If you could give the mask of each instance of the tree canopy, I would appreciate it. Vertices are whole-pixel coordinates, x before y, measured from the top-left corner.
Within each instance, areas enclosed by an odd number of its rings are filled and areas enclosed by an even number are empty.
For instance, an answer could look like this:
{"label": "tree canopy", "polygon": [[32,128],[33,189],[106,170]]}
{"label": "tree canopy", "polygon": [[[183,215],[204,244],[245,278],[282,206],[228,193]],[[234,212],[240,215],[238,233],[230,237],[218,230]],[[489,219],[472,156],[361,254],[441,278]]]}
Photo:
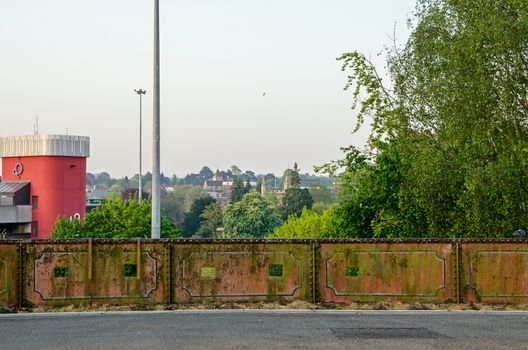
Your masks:
{"label": "tree canopy", "polygon": [[190,237],[196,234],[201,225],[203,221],[202,214],[208,206],[216,202],[216,200],[208,195],[204,195],[195,199],[192,203],[188,212],[185,213],[185,217],[183,223],[184,237]]}
{"label": "tree canopy", "polygon": [[[142,201],[138,203],[137,197],[132,197],[124,202],[119,195],[114,198],[107,201],[87,214],[83,223],[76,219],[71,220],[67,218],[58,218],[56,223],[52,232],[52,238],[147,238],[151,237],[151,203],[148,201]],[[163,215],[161,215],[161,236],[166,238],[171,237],[181,237],[182,232],[171,222]]]}
{"label": "tree canopy", "polygon": [[290,216],[285,224],[275,229],[273,233],[269,234],[267,238],[330,238],[339,237],[336,227],[334,211],[330,209],[326,210],[320,215],[311,210],[304,208],[300,216],[292,215]]}
{"label": "tree canopy", "polygon": [[251,237],[262,237],[268,234],[282,224],[282,219],[279,211],[273,203],[255,191],[251,191],[243,196],[240,201],[227,205],[224,209],[224,217],[223,219],[225,231],[228,237],[234,238]]}
{"label": "tree canopy", "polygon": [[189,211],[192,203],[198,198],[207,195],[203,187],[191,185],[183,185],[179,186],[175,186],[172,192],[170,192],[161,198],[161,207],[167,217],[178,226],[183,226],[183,222],[185,217],[185,213]]}
{"label": "tree canopy", "polygon": [[419,0],[411,25],[412,33],[406,44],[389,49],[387,64],[390,83],[385,85],[375,68],[365,56],[357,52],[348,53],[339,58],[349,76],[346,88],[352,91],[357,119],[357,128],[370,121],[372,130],[367,149],[361,152],[352,147],[345,149],[346,159],[330,163],[319,169],[332,174],[338,174],[342,193],[336,212],[342,223],[342,229],[352,236],[503,236],[528,225],[528,50],[528,7],[523,0]]}
{"label": "tree canopy", "polygon": [[240,201],[246,193],[248,193],[251,189],[251,185],[249,184],[249,180],[245,185],[243,179],[239,177],[238,177],[234,179],[233,185],[231,191],[231,203],[234,203]]}
{"label": "tree canopy", "polygon": [[197,235],[201,237],[214,238],[216,237],[217,231],[218,228],[222,227],[223,221],[223,211],[221,206],[217,203],[212,203],[206,207],[200,216],[201,224],[198,230]]}

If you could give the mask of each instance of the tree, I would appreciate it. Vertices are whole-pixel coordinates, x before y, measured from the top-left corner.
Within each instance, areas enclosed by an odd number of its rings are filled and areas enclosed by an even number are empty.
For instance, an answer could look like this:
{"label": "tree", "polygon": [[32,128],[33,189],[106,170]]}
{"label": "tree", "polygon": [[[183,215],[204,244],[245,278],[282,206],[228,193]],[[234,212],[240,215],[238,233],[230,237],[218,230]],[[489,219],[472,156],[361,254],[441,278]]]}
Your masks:
{"label": "tree", "polygon": [[251,171],[252,170],[247,170],[246,172],[245,170],[244,176],[245,174],[245,179],[247,180],[256,181],[256,176],[255,172]]}
{"label": "tree", "polygon": [[111,177],[109,173],[105,172],[100,172],[102,173],[96,174],[96,183],[97,185],[102,187],[103,188],[108,189],[112,186],[113,182]]}
{"label": "tree", "polygon": [[294,187],[286,189],[284,196],[282,200],[281,210],[284,218],[288,218],[290,215],[300,216],[302,212],[303,208],[312,209],[313,200],[308,189],[302,189]]}
{"label": "tree", "polygon": [[249,193],[252,189],[252,187],[249,180],[247,180],[245,185],[244,188],[244,194]]}
{"label": "tree", "polygon": [[70,219],[66,217],[62,217],[57,219],[55,224],[52,230],[52,238],[84,238],[85,234],[83,229],[83,225],[80,220],[76,219]]}
{"label": "tree", "polygon": [[323,202],[314,202],[311,210],[315,212],[320,215],[322,215],[324,211],[332,207],[332,204]]}
{"label": "tree", "polygon": [[300,177],[299,173],[300,169],[299,169],[297,164],[295,161],[294,166],[294,167],[290,174],[290,183],[291,187],[296,188],[300,187]]}
{"label": "tree", "polygon": [[224,228],[227,235],[232,238],[249,237],[262,237],[268,234],[283,223],[279,210],[268,200],[264,198],[256,192],[253,191],[243,196],[241,201],[227,205],[224,209]]}
{"label": "tree", "polygon": [[336,229],[336,219],[334,211],[330,209],[325,210],[321,215],[311,210],[304,208],[301,215],[299,217],[294,215],[290,216],[285,224],[275,229],[273,233],[269,234],[267,238],[293,239],[291,238],[340,238],[337,230]]}
{"label": "tree", "polygon": [[243,180],[240,178],[235,178],[233,184],[231,192],[231,203],[239,202],[242,198],[248,191],[245,187],[244,184]]}
{"label": "tree", "polygon": [[87,172],[86,177],[86,184],[90,186],[96,185],[96,176],[93,174],[89,172]]}
{"label": "tree", "polygon": [[109,192],[113,192],[120,193],[125,189],[121,183],[117,182],[116,181],[108,190]]}
{"label": "tree", "polygon": [[412,33],[405,46],[389,49],[387,63],[390,89],[383,82],[375,68],[365,56],[356,52],[348,53],[339,58],[348,74],[346,89],[351,89],[354,99],[353,109],[358,110],[356,132],[368,119],[372,126],[368,147],[363,153],[348,147],[344,161],[331,163],[324,169],[330,172],[340,171],[339,180],[342,191],[335,213],[350,235],[361,236],[503,236],[528,225],[528,206],[526,194],[528,190],[528,141],[528,42],[524,39],[528,33],[528,7],[522,1],[448,0],[419,0],[411,25]]}
{"label": "tree", "polygon": [[401,162],[396,142],[392,139],[385,142],[378,142],[377,147],[378,155],[370,157],[352,147],[344,149],[347,155],[345,162],[346,170],[339,180],[341,191],[340,206],[335,209],[336,216],[340,217],[340,230],[354,237],[397,237],[407,234],[396,217],[398,212],[399,196],[401,181]]}
{"label": "tree", "polygon": [[308,189],[315,203],[316,202],[329,203],[333,203],[335,200],[333,193],[331,192],[329,188],[321,186],[312,186],[308,188]]}
{"label": "tree", "polygon": [[152,181],[152,173],[150,171],[146,171],[148,172],[142,176],[142,181],[144,184],[147,183],[151,183]]}
{"label": "tree", "polygon": [[223,214],[222,207],[217,203],[212,203],[206,207],[200,216],[202,220],[200,227],[197,233],[200,237],[216,237],[216,233],[218,228],[222,227],[223,221]]}
{"label": "tree", "polygon": [[[151,203],[147,201],[142,201],[138,204],[137,197],[122,201],[119,195],[113,199],[107,201],[87,214],[83,223],[76,219],[72,220],[65,217],[58,219],[54,227],[52,234],[52,238],[149,238],[151,235]],[[180,237],[182,232],[163,215],[161,217],[161,237]]]}
{"label": "tree", "polygon": [[206,180],[212,177],[213,177],[214,173],[209,167],[205,166],[200,170],[199,175],[205,180]]}
{"label": "tree", "polygon": [[203,187],[190,185],[174,186],[174,191],[161,198],[161,207],[168,219],[174,223],[179,227],[183,227],[183,222],[185,217],[185,213],[189,211],[192,203],[198,198],[207,195]]}
{"label": "tree", "polygon": [[189,210],[185,215],[184,219],[183,224],[184,237],[190,237],[196,234],[201,225],[203,221],[201,216],[205,209],[211,204],[216,202],[216,200],[206,194],[205,196],[201,196],[195,199],[192,203]]}
{"label": "tree", "polygon": [[230,170],[232,174],[232,175],[237,176],[241,174],[242,172],[242,171],[238,166],[234,165],[232,165],[230,169]]}

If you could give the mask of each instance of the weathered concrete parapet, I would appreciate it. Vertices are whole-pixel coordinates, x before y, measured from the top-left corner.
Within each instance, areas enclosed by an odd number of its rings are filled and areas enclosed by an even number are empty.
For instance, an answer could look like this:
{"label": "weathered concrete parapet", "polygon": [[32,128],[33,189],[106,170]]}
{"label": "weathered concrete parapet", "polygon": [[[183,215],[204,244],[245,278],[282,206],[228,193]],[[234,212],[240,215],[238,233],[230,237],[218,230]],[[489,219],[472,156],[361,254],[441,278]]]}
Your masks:
{"label": "weathered concrete parapet", "polygon": [[173,285],[175,302],[190,302],[208,300],[241,301],[274,300],[312,300],[312,295],[310,265],[312,259],[311,248],[310,244],[267,243],[232,243],[180,244],[176,242],[173,246],[172,257],[174,276]]}
{"label": "weathered concrete parapet", "polygon": [[461,242],[462,263],[464,267],[461,272],[461,281],[463,302],[482,303],[528,303],[528,241],[513,240],[508,242]]}
{"label": "weathered concrete parapet", "polygon": [[455,260],[453,245],[449,243],[431,243],[425,244],[413,243],[321,243],[322,258],[320,286],[323,300],[335,302],[355,301],[360,302],[370,302],[386,300],[433,302],[455,302],[457,293],[456,289]]}
{"label": "weathered concrete parapet", "polygon": [[47,244],[43,241],[35,244],[30,244],[25,247],[25,278],[27,282],[24,295],[26,303],[30,305],[62,305],[86,303],[147,304],[168,303],[170,294],[169,290],[168,251],[166,245],[160,244],[123,242],[105,243],[87,241],[86,243]]}
{"label": "weathered concrete parapet", "polygon": [[263,301],[375,302],[386,301],[441,303],[528,303],[528,239],[494,240],[419,239],[407,240],[197,240],[188,239],[158,240],[126,240],[96,239],[80,240],[0,241],[0,307],[33,306],[57,306],[87,304],[137,305],[219,301],[226,302]]}
{"label": "weathered concrete parapet", "polygon": [[7,242],[0,242],[0,307],[15,307],[19,305],[19,282],[18,278],[19,264],[19,244],[14,242],[9,243]]}

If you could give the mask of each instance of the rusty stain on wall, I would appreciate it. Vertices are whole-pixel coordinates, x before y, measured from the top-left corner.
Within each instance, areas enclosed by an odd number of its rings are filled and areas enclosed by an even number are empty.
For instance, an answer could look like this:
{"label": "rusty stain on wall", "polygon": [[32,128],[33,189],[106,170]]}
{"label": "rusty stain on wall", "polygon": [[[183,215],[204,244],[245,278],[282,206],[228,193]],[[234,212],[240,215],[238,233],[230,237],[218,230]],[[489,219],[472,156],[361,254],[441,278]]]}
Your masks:
{"label": "rusty stain on wall", "polygon": [[485,243],[462,243],[461,248],[463,256],[462,261],[464,265],[462,280],[464,294],[466,295],[465,301],[477,303],[528,303],[528,243],[505,243],[501,244]]}
{"label": "rusty stain on wall", "polygon": [[425,302],[528,303],[528,240],[266,240],[140,240],[89,240],[0,242],[0,307],[84,304],[96,303],[127,304],[151,304],[220,301],[288,301],[297,300],[331,302],[371,302],[382,301]]}
{"label": "rusty stain on wall", "polygon": [[[167,274],[163,273],[168,255],[167,246],[146,244],[141,247],[141,259],[137,258],[138,250],[136,244],[102,244],[92,243],[92,249],[86,244],[37,244],[26,248],[26,256],[25,277],[28,282],[25,289],[25,301],[32,305],[60,305],[92,301],[126,303],[157,303],[168,302],[168,294],[163,290],[168,288],[168,279],[164,279]],[[127,267],[135,269],[133,275],[127,275]],[[136,266],[139,260],[141,266]]]}
{"label": "rusty stain on wall", "polygon": [[438,244],[395,243],[381,244],[377,243],[371,244],[354,243],[348,244],[331,244],[321,244],[322,256],[321,277],[323,300],[340,302],[349,301],[374,301],[390,299],[392,300],[437,302],[452,301],[456,298],[454,287],[453,270],[454,263],[452,245],[448,243]]}
{"label": "rusty stain on wall", "polygon": [[0,307],[10,307],[15,306],[19,303],[18,296],[18,257],[19,259],[18,250],[18,244],[4,244],[0,243]]}
{"label": "rusty stain on wall", "polygon": [[298,244],[249,244],[174,244],[173,249],[174,293],[175,301],[181,302],[208,299],[248,300],[282,300],[305,299],[309,298],[309,275],[307,269],[310,258],[310,249],[308,245]]}

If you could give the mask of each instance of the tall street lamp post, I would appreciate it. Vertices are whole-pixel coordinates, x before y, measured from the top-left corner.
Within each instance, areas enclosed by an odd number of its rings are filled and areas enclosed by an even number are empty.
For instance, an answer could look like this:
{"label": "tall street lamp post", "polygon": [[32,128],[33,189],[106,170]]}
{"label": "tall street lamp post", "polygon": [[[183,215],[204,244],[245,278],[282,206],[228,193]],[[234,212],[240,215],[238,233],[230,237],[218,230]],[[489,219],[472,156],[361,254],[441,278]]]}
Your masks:
{"label": "tall street lamp post", "polygon": [[138,178],[139,182],[138,186],[139,188],[138,198],[138,202],[141,202],[142,198],[142,95],[146,95],[146,90],[138,89],[140,90],[134,90],[139,96],[140,97],[140,101],[139,124],[139,174]]}
{"label": "tall street lamp post", "polygon": [[151,239],[160,239],[160,56],[159,33],[159,0],[154,0],[154,40],[153,55],[154,57],[153,72],[153,142],[152,173],[152,210],[151,233]]}

